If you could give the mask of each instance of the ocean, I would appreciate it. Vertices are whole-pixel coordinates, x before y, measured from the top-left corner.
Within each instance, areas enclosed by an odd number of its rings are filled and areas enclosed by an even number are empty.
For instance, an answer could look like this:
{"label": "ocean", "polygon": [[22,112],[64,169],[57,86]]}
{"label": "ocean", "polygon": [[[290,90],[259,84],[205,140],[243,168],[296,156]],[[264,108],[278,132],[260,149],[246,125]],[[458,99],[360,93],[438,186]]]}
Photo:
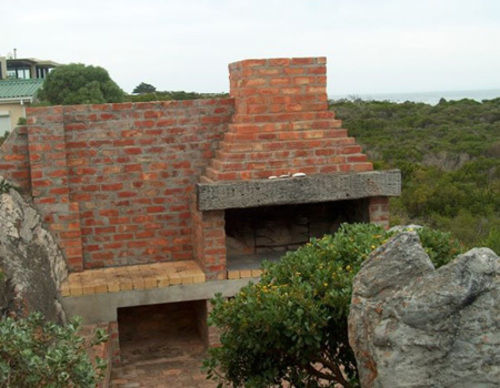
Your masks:
{"label": "ocean", "polygon": [[357,94],[346,94],[342,95],[334,94],[329,96],[329,99],[335,100],[342,99],[355,99],[380,101],[403,102],[407,101],[414,102],[419,102],[436,105],[442,97],[448,100],[458,100],[466,98],[478,101],[493,99],[500,97],[500,89],[490,89],[488,90],[473,90],[451,91],[436,91],[428,92],[406,93],[387,93]]}

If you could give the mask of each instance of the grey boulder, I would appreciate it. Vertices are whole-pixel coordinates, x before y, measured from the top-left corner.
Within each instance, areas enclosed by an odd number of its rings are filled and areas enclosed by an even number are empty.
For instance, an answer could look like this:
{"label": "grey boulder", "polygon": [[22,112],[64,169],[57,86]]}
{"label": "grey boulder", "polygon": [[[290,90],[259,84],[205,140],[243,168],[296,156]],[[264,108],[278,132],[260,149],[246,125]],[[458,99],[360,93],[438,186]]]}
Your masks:
{"label": "grey boulder", "polygon": [[11,189],[6,193],[0,193],[0,314],[10,314],[25,315],[30,312],[39,311],[48,319],[57,322],[64,321],[64,313],[58,298],[58,289],[61,283],[67,276],[68,272],[65,260],[61,251],[49,231],[45,228],[37,211],[15,189]]}
{"label": "grey boulder", "polygon": [[500,326],[499,281],[500,265],[499,257],[489,248],[475,248],[436,270],[421,245],[417,234],[413,232],[402,232],[372,253],[355,277],[349,319],[349,342],[355,353],[362,387],[500,387]]}

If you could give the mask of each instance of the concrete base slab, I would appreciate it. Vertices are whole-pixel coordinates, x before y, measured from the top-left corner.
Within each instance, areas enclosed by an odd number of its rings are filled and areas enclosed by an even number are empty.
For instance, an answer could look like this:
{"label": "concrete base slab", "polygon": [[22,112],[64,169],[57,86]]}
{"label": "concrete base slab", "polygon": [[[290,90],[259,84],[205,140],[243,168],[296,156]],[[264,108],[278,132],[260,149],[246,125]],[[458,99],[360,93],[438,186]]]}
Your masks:
{"label": "concrete base slab", "polygon": [[77,315],[83,318],[83,322],[87,324],[113,321],[117,321],[117,309],[121,307],[125,307],[198,300],[206,300],[214,297],[216,293],[220,293],[225,297],[229,297],[233,296],[244,286],[250,281],[256,282],[259,278],[249,278],[247,279],[224,280],[210,281],[202,283],[183,285],[172,285],[167,287],[141,290],[132,290],[109,293],[96,294],[80,296],[68,296],[62,298],[62,303],[68,317]]}

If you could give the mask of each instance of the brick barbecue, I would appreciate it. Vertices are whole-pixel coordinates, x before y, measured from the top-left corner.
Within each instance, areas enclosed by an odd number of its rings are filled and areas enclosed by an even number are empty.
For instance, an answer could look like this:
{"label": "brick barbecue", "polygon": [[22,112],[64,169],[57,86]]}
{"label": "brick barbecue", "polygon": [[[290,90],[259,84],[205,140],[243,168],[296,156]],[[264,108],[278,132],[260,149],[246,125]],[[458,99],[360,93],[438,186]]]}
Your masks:
{"label": "brick barbecue", "polygon": [[334,232],[341,222],[366,221],[388,226],[388,198],[400,194],[400,171],[375,171],[359,146],[328,107],[326,87],[326,57],[245,60],[229,64],[230,97],[218,99],[27,108],[27,125],[16,128],[0,149],[0,174],[18,185],[24,193],[31,196],[64,253],[72,273],[60,291],[66,311],[82,315],[87,322],[116,322],[118,307],[209,299],[217,290],[230,297],[250,277],[259,276],[258,264],[264,258],[277,259],[280,255],[313,237]]}

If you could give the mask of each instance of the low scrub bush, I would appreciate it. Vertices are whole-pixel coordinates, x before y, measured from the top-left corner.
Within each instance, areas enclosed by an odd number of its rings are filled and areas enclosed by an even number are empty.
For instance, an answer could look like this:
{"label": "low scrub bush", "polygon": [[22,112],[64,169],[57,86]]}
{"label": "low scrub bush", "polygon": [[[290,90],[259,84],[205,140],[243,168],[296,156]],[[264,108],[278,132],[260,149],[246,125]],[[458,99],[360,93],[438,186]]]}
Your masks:
{"label": "low scrub bush", "polygon": [[0,387],[94,387],[101,378],[102,373],[106,367],[106,362],[99,358],[90,361],[87,351],[90,347],[107,340],[102,330],[97,330],[93,339],[88,342],[77,334],[80,325],[78,320],[74,320],[63,326],[50,322],[46,322],[40,313],[35,313],[26,318],[16,319],[7,316],[0,321]]}

